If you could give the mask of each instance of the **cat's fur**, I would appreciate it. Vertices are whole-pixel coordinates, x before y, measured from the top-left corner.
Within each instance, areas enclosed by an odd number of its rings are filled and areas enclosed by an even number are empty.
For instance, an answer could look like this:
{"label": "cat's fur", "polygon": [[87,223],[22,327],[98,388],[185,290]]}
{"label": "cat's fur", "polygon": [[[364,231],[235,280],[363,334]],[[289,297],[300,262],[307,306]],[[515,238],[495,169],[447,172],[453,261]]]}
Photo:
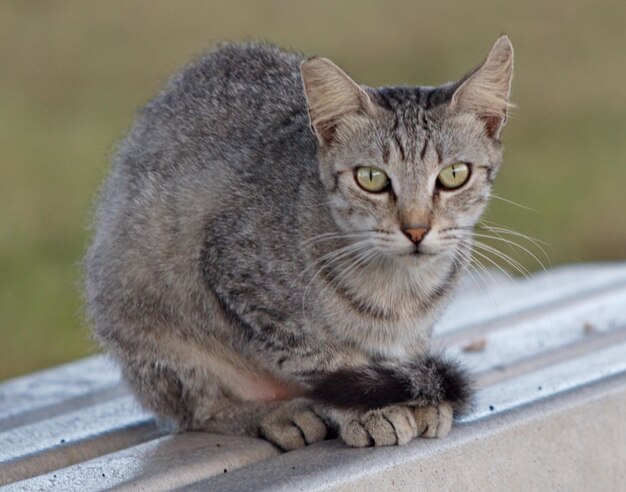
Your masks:
{"label": "cat's fur", "polygon": [[[145,107],[118,153],[113,171],[103,189],[94,238],[86,259],[86,296],[98,340],[117,359],[138,399],[156,414],[176,420],[181,428],[264,436],[287,450],[325,438],[329,425],[351,446],[401,444],[418,435],[439,436],[449,431],[453,410],[464,410],[470,398],[469,379],[454,362],[428,350],[432,327],[470,257],[469,231],[484,209],[502,154],[499,135],[506,118],[512,68],[512,47],[505,35],[499,39],[483,64],[460,81],[439,87],[372,88],[359,86],[326,58],[306,59],[264,44],[224,44],[177,74],[162,93]],[[377,166],[390,176],[392,189],[375,195],[358,187],[353,174],[357,166]],[[456,162],[472,163],[470,182],[454,192],[438,189],[435,179],[442,168]],[[402,231],[410,226],[431,228],[417,247]]]}

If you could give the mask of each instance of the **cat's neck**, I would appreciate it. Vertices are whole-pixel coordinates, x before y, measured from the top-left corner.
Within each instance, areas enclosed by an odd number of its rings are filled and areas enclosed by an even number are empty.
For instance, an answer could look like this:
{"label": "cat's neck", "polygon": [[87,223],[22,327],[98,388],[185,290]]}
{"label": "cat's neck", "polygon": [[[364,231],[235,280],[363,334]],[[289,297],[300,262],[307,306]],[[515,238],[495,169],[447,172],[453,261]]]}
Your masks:
{"label": "cat's neck", "polygon": [[408,356],[426,347],[431,334],[432,326],[446,300],[452,293],[462,266],[454,261],[450,255],[424,256],[416,259],[410,264],[382,253],[371,260],[354,266],[348,275],[341,273],[346,271],[340,265],[327,269],[330,273],[326,278],[325,309],[345,320],[341,333],[344,338],[350,338],[371,356],[386,358]]}

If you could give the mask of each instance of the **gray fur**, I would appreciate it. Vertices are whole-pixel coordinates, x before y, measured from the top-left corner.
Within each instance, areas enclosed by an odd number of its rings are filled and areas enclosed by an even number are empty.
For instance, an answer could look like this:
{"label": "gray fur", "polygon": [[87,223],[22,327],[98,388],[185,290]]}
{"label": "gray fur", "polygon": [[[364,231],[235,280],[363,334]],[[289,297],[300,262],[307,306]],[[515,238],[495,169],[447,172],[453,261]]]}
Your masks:
{"label": "gray fur", "polygon": [[[501,162],[501,143],[487,132],[482,115],[457,108],[451,96],[472,77],[440,87],[361,88],[369,111],[339,117],[329,141],[316,139],[314,112],[311,122],[300,68],[303,57],[264,44],[230,44],[221,46],[182,70],[141,113],[117,154],[113,170],[102,191],[95,233],[86,258],[86,298],[98,341],[120,362],[126,378],[142,403],[158,415],[176,420],[181,427],[236,434],[264,435],[284,447],[295,447],[292,426],[281,439],[276,423],[296,421],[285,416],[292,407],[313,430],[302,432],[317,440],[325,436],[305,404],[280,403],[304,395],[320,375],[345,368],[366,367],[375,360],[398,365],[427,353],[431,330],[467,263],[471,244],[466,233],[484,210],[494,176]],[[356,186],[351,169],[365,165],[381,167],[391,178],[394,193],[370,194]],[[437,191],[434,180],[443,166],[461,161],[473,163],[471,182],[456,192]],[[428,221],[431,228],[418,250],[400,230],[418,219]],[[341,428],[341,419],[324,417],[327,424]]]}

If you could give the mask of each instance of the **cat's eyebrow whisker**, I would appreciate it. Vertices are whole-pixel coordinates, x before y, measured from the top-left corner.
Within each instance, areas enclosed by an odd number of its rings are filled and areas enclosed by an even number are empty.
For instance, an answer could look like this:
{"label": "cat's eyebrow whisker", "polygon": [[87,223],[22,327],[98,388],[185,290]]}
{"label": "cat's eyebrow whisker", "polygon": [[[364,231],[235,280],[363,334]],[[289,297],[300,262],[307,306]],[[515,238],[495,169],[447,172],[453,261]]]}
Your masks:
{"label": "cat's eyebrow whisker", "polygon": [[493,198],[497,199],[509,204],[520,207],[521,208],[530,211],[534,213],[539,213],[539,211],[530,207],[524,205],[505,198],[499,196],[492,193],[488,195]]}
{"label": "cat's eyebrow whisker", "polygon": [[544,265],[534,253],[527,248],[511,240],[498,236],[493,236],[485,234],[474,233],[473,236],[478,237],[490,239],[503,242],[511,246],[514,246],[521,249],[533,258],[541,267],[543,271],[547,271]]}
{"label": "cat's eyebrow whisker", "polygon": [[518,272],[525,278],[530,278],[530,272],[520,263],[516,260],[505,254],[495,248],[475,239],[474,244],[475,248],[480,248],[484,251],[492,254],[499,258],[512,267]]}

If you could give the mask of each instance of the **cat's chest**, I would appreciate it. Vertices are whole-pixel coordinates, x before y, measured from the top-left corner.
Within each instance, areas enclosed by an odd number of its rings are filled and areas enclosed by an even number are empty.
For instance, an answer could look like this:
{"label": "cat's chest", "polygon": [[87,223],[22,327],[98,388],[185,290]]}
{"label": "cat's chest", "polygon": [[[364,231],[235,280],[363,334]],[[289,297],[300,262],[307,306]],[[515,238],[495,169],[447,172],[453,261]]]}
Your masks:
{"label": "cat's chest", "polygon": [[414,352],[425,346],[429,341],[433,323],[452,290],[449,280],[449,272],[444,266],[433,264],[421,269],[396,271],[390,269],[377,271],[366,271],[328,289],[318,310],[333,336],[360,347],[372,355],[390,356],[395,357]]}

